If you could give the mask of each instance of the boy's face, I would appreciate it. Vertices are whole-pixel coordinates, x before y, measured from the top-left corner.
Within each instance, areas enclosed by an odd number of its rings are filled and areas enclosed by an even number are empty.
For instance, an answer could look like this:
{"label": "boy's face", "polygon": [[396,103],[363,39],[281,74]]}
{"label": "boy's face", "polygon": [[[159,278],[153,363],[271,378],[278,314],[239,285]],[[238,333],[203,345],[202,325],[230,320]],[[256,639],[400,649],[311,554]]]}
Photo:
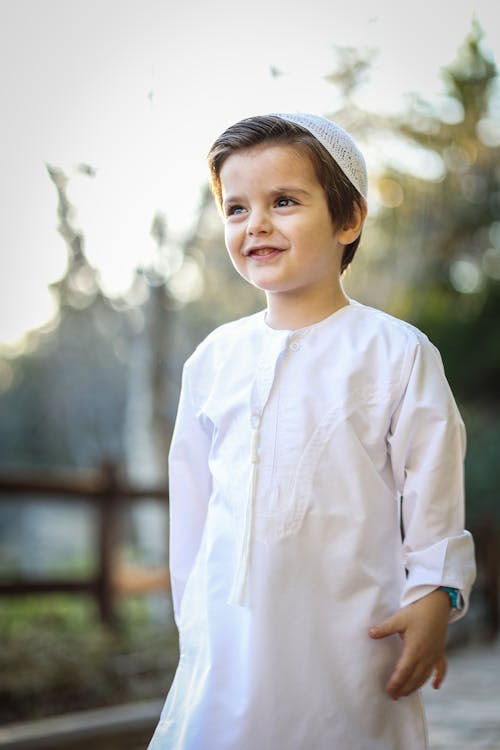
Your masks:
{"label": "boy's face", "polygon": [[332,285],[339,284],[340,268],[343,245],[353,240],[347,237],[348,230],[335,227],[329,212],[325,195],[311,162],[305,153],[289,145],[270,144],[236,152],[227,158],[220,171],[226,244],[231,259],[236,269],[248,282],[265,291],[268,299],[275,295],[287,295],[297,301],[314,304],[318,300],[331,292]]}

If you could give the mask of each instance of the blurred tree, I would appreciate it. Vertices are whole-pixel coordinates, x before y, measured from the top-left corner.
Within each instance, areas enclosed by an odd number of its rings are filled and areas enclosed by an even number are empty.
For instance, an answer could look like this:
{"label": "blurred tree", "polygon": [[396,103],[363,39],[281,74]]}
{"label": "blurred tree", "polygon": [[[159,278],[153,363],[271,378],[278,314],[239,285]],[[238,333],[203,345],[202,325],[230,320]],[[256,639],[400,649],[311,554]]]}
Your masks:
{"label": "blurred tree", "polygon": [[[439,348],[450,383],[458,401],[467,427],[468,445],[465,477],[469,519],[473,524],[485,519],[490,526],[500,521],[500,478],[497,465],[500,448],[500,424],[497,413],[500,400],[500,241],[500,125],[493,115],[498,98],[496,65],[483,45],[483,32],[475,22],[455,61],[442,71],[447,93],[436,105],[415,98],[402,120],[384,122],[375,117],[371,134],[383,133],[383,146],[388,166],[374,179],[376,209],[369,223],[363,246],[347,282],[358,296],[418,325]],[[400,166],[411,161],[413,169]],[[404,145],[404,159],[400,157]]]}
{"label": "blurred tree", "polygon": [[369,70],[374,56],[374,52],[364,53],[360,53],[358,49],[354,47],[336,47],[337,62],[334,71],[326,75],[325,79],[336,87],[340,95],[343,105],[344,110],[356,104],[353,96],[363,82]]}
{"label": "blurred tree", "polygon": [[170,435],[169,425],[173,412],[170,395],[169,365],[172,358],[172,317],[175,307],[166,282],[166,273],[161,270],[168,252],[168,234],[165,216],[157,211],[151,226],[151,234],[156,244],[156,268],[142,269],[136,282],[145,284],[145,294],[140,306],[143,324],[130,332],[127,357],[128,375],[126,429],[125,433],[127,474],[135,480],[154,483],[166,481],[166,457]]}
{"label": "blurred tree", "polygon": [[[66,246],[68,257],[67,269],[61,280],[53,284],[51,288],[57,299],[59,309],[69,308],[74,309],[85,309],[92,303],[100,291],[97,271],[89,264],[84,251],[84,234],[74,225],[75,211],[68,198],[67,191],[69,179],[63,171],[55,166],[47,165],[47,170],[58,196],[58,206],[57,210],[59,222],[57,229],[64,241]],[[83,174],[93,178],[94,173],[89,165],[84,165],[78,170]]]}
{"label": "blurred tree", "polygon": [[[75,211],[67,196],[68,177],[58,167],[48,166],[48,172],[58,194],[58,230],[65,242],[68,255],[67,269],[62,279],[51,286],[60,310],[57,319],[46,327],[31,333],[25,352],[9,362],[12,374],[9,387],[0,394],[0,466],[93,466],[104,457],[120,460],[123,453],[123,430],[127,383],[124,353],[131,322],[130,318],[113,308],[100,289],[98,275],[85,256],[83,234],[75,225]],[[91,178],[93,171],[86,165],[82,171]]]}
{"label": "blurred tree", "polygon": [[441,350],[449,378],[459,399],[489,404],[500,402],[500,346],[497,332],[500,322],[500,127],[490,114],[497,70],[482,44],[482,31],[476,22],[456,59],[443,73],[447,91],[438,108],[418,100],[414,101],[403,121],[394,123],[394,129],[407,147],[417,151],[420,174],[404,171],[393,164],[380,174],[375,185],[380,208],[371,224],[366,243],[361,285],[371,285],[373,298],[378,285],[385,296],[385,307],[423,329]]}

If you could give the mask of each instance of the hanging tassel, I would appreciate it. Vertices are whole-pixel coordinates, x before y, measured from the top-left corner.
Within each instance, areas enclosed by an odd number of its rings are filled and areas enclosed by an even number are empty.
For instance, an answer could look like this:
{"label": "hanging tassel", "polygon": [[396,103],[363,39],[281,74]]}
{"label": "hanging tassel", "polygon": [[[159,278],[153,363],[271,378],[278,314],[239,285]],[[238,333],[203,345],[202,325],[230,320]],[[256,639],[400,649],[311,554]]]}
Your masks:
{"label": "hanging tassel", "polygon": [[260,417],[254,415],[252,418],[251,459],[251,474],[249,490],[245,513],[242,539],[239,560],[231,591],[227,603],[239,606],[244,606],[245,601],[246,587],[249,570],[253,525],[253,520],[257,481],[258,448],[260,424]]}

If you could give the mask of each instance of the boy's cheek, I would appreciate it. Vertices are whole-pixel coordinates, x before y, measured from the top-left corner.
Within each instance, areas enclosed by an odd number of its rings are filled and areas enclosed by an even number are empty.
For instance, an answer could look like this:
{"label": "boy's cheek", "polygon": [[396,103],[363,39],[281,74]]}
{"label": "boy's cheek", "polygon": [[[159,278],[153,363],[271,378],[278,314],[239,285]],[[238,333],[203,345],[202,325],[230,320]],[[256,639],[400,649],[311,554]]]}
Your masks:
{"label": "boy's cheek", "polygon": [[228,251],[230,255],[235,254],[238,248],[242,241],[238,238],[238,234],[233,227],[225,230],[225,244]]}

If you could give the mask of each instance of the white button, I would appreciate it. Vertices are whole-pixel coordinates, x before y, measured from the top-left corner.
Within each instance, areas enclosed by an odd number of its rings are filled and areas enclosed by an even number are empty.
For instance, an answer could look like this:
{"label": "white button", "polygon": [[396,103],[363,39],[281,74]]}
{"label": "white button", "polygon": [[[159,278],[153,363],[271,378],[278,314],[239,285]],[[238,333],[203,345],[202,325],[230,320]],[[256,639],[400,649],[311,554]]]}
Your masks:
{"label": "white button", "polygon": [[293,351],[297,351],[300,349],[300,345],[299,342],[295,341],[292,341],[289,345],[289,349]]}
{"label": "white button", "polygon": [[253,412],[251,416],[251,421],[252,427],[256,430],[260,426],[261,416],[258,412]]}

